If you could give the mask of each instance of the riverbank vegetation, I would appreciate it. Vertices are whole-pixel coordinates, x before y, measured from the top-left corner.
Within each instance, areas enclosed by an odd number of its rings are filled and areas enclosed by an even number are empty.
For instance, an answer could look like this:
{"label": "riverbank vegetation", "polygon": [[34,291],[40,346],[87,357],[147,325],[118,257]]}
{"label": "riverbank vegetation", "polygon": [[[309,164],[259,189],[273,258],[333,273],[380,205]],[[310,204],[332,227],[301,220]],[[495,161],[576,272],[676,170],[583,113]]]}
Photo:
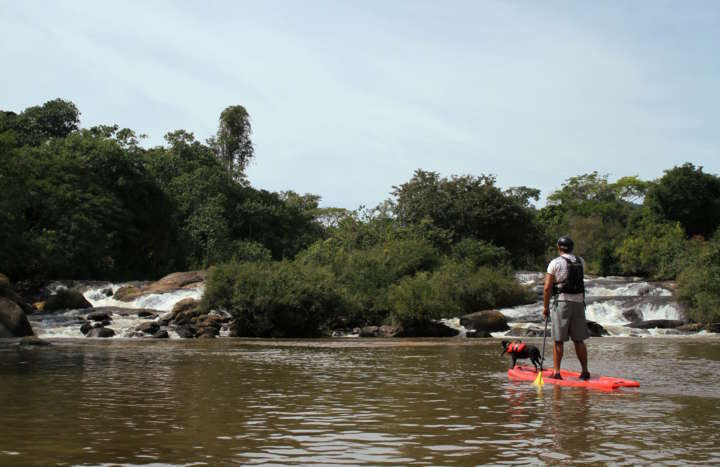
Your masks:
{"label": "riverbank vegetation", "polygon": [[236,315],[237,332],[243,335],[276,336],[317,335],[322,329],[386,323],[409,325],[484,309],[525,303],[534,297],[513,278],[513,270],[542,269],[554,252],[554,239],[566,233],[573,237],[592,274],[638,275],[660,280],[677,280],[677,296],[693,320],[720,321],[720,178],[688,163],[669,169],[656,181],[630,176],[613,181],[597,172],[571,178],[547,197],[546,207],[535,208],[541,192],[530,187],[499,188],[491,175],[445,177],[418,169],[408,181],[392,188],[389,199],[373,209],[321,208],[319,195],[266,191],[252,187],[244,174],[248,163],[254,159],[249,113],[241,106],[230,106],[220,115],[217,133],[203,143],[184,129],[168,133],[162,146],[144,147],[141,135],[115,125],[80,128],[79,110],[70,102],[58,99],[19,112],[0,112],[0,270],[15,280],[43,281],[52,278],[134,279],[155,278],[173,271],[212,267],[203,306],[227,308]]}

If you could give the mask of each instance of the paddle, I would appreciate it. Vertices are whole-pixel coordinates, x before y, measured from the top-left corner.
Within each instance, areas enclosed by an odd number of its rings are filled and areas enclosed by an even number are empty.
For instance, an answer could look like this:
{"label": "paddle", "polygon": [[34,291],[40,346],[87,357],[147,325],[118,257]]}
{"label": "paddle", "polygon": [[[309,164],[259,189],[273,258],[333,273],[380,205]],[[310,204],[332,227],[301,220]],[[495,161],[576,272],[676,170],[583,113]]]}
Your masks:
{"label": "paddle", "polygon": [[549,315],[545,318],[545,324],[543,336],[543,342],[541,358],[540,365],[540,369],[536,378],[532,384],[538,388],[542,388],[544,384],[543,378],[542,374],[544,361],[545,347],[546,340]]}

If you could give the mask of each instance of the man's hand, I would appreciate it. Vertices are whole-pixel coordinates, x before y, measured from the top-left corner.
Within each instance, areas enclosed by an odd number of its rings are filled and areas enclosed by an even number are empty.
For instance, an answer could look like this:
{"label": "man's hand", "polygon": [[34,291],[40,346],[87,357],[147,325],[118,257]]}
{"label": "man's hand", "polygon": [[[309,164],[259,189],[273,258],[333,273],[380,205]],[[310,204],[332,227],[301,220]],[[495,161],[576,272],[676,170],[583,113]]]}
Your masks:
{"label": "man's hand", "polygon": [[550,310],[547,307],[543,309],[543,316],[547,319],[549,315]]}

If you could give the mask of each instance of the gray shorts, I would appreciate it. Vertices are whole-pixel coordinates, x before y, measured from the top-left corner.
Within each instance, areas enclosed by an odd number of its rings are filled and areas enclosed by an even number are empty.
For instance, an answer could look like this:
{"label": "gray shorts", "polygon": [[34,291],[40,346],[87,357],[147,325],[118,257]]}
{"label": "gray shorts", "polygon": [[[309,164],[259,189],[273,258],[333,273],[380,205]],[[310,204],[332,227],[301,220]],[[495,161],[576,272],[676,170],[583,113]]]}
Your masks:
{"label": "gray shorts", "polygon": [[552,335],[554,341],[567,341],[571,339],[576,342],[585,341],[589,336],[585,315],[584,304],[579,302],[558,301],[556,308],[551,310]]}

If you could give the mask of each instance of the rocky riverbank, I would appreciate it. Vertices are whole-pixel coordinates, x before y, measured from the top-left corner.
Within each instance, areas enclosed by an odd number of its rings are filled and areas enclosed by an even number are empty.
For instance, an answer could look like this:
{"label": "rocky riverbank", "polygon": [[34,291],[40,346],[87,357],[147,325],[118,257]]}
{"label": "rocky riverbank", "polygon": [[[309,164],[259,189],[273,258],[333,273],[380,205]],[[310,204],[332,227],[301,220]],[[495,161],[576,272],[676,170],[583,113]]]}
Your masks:
{"label": "rocky riverbank", "polygon": [[[6,337],[33,336],[33,326],[41,337],[146,338],[210,338],[232,335],[232,316],[224,310],[204,310],[200,305],[207,275],[207,271],[189,271],[171,274],[154,282],[137,282],[118,284],[95,282],[61,281],[51,283],[28,299],[35,300],[33,306],[13,291],[6,277],[0,275],[0,334]],[[720,331],[720,324],[701,324],[688,322],[672,296],[672,283],[648,283],[639,278],[591,278],[587,280],[588,326],[590,336],[687,334]],[[436,323],[401,327],[381,324],[331,332],[334,337],[461,337],[472,338],[509,336],[518,338],[542,336],[544,331],[540,293],[542,275],[537,273],[518,274],[518,279],[538,293],[538,301],[532,304],[499,310],[483,310],[460,317],[444,319]]]}

